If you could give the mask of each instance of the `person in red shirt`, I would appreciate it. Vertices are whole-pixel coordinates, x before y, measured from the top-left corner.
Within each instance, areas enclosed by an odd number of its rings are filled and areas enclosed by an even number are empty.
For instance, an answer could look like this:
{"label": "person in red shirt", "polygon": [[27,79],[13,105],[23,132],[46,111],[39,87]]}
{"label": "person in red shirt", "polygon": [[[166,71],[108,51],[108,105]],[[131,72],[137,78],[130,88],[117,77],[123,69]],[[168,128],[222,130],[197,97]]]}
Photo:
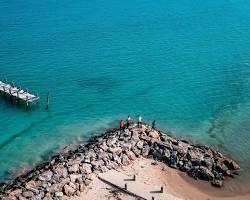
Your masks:
{"label": "person in red shirt", "polygon": [[122,130],[126,129],[125,128],[124,120],[120,120],[120,124],[119,122],[120,126],[121,131]]}

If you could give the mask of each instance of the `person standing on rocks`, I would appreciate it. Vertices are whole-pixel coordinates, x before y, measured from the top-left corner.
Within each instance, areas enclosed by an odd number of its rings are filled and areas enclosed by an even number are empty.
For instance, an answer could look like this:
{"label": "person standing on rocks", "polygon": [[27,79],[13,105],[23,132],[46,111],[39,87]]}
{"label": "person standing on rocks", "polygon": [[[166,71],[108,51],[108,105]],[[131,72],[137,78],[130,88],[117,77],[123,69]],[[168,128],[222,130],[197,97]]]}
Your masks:
{"label": "person standing on rocks", "polygon": [[120,130],[124,130],[125,129],[124,120],[120,120],[119,126],[120,124]]}
{"label": "person standing on rocks", "polygon": [[153,119],[152,126],[151,130],[155,129],[156,121],[154,120]]}
{"label": "person standing on rocks", "polygon": [[140,115],[138,115],[138,127],[140,128],[142,124],[142,116]]}
{"label": "person standing on rocks", "polygon": [[130,115],[128,115],[126,120],[126,124],[127,128],[128,129],[131,123],[131,119]]}

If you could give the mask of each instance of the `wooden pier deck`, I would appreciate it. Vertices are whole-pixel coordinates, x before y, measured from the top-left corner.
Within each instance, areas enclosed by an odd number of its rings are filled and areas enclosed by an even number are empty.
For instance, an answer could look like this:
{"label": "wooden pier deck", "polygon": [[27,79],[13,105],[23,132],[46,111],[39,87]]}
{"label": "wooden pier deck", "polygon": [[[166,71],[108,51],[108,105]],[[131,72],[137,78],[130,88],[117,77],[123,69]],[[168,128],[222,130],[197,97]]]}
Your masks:
{"label": "wooden pier deck", "polygon": [[18,88],[12,84],[10,84],[0,81],[0,93],[4,93],[2,94],[7,95],[11,98],[15,98],[16,100],[17,98],[18,104],[20,100],[26,103],[26,105],[27,107],[29,103],[36,102],[38,105],[38,101],[40,97],[37,95],[31,94],[28,92],[20,88]]}

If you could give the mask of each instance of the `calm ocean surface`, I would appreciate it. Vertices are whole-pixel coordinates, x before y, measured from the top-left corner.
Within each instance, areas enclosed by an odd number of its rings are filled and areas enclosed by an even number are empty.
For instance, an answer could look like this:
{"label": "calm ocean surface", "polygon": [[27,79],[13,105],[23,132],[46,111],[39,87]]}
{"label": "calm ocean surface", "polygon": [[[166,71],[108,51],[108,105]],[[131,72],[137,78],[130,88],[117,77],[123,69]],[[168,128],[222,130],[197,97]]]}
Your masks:
{"label": "calm ocean surface", "polygon": [[[41,96],[40,108],[27,112],[0,99],[0,180],[10,177],[12,173],[26,166],[33,165],[67,144],[77,142],[116,124],[118,120],[129,114],[135,116],[139,113],[144,116],[145,121],[150,122],[155,119],[159,128],[173,131],[175,135],[198,142],[218,147],[241,163],[244,175],[249,175],[250,165],[250,0],[212,0],[208,1],[198,0],[128,0],[124,1],[110,0],[76,0],[72,1],[62,0],[58,1],[52,0],[35,1],[31,0],[0,0],[0,77],[9,79]],[[44,111],[46,94],[51,91],[51,106],[49,112]]]}

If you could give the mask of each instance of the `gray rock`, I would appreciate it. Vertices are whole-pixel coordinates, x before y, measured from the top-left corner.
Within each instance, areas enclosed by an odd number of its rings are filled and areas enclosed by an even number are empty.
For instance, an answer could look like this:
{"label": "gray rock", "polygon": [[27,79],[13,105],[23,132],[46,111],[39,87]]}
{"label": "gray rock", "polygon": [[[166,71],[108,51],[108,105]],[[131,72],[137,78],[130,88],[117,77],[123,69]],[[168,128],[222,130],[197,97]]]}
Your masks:
{"label": "gray rock", "polygon": [[113,137],[115,138],[109,138],[106,143],[108,147],[111,147],[116,143],[117,139],[118,138]]}
{"label": "gray rock", "polygon": [[39,194],[36,195],[31,198],[31,200],[42,200],[42,199],[44,196],[44,192],[42,191],[40,191]]}
{"label": "gray rock", "polygon": [[105,166],[104,165],[100,166],[100,169],[99,169],[101,173],[103,173],[108,171],[108,168]]}
{"label": "gray rock", "polygon": [[17,196],[21,195],[22,191],[22,189],[17,189],[13,190],[10,194],[10,196]]}
{"label": "gray rock", "polygon": [[34,193],[31,191],[24,191],[22,194],[22,196],[26,198],[30,198],[34,196]]}
{"label": "gray rock", "polygon": [[80,174],[70,174],[69,178],[70,176],[70,180],[73,184],[74,183],[78,180],[82,179],[82,175]]}
{"label": "gray rock", "polygon": [[240,166],[234,161],[230,159],[225,159],[224,163],[225,165],[226,166],[227,166],[229,170],[239,170],[240,168]]}
{"label": "gray rock", "polygon": [[115,155],[113,157],[113,161],[114,161],[119,165],[121,165],[121,160],[119,156]]}
{"label": "gray rock", "polygon": [[77,188],[75,184],[71,182],[69,182],[69,186],[73,188],[75,191],[76,189]]}
{"label": "gray rock", "polygon": [[59,179],[61,177],[66,178],[68,175],[67,169],[62,165],[58,165],[54,170],[54,172],[57,176],[58,174]]}
{"label": "gray rock", "polygon": [[164,161],[168,163],[170,162],[170,159],[171,155],[170,151],[166,148],[164,151]]}
{"label": "gray rock", "polygon": [[133,130],[132,133],[131,140],[139,141],[139,132],[137,130]]}
{"label": "gray rock", "polygon": [[116,162],[112,161],[110,161],[106,167],[110,170],[113,169],[117,169],[119,166]]}
{"label": "gray rock", "polygon": [[142,149],[142,153],[141,151],[142,156],[147,157],[148,156],[150,151],[150,147],[147,145],[145,145]]}
{"label": "gray rock", "polygon": [[91,181],[90,179],[84,179],[83,181],[86,186],[90,185]]}
{"label": "gray rock", "polygon": [[124,165],[128,165],[130,162],[130,160],[126,154],[123,154],[122,157],[122,164]]}
{"label": "gray rock", "polygon": [[215,166],[215,170],[219,173],[226,174],[226,172],[228,169],[226,166],[226,165],[220,163],[216,163]]}
{"label": "gray rock", "polygon": [[171,163],[169,163],[171,167],[177,168],[178,159],[177,154],[176,150],[175,152],[174,150],[172,153],[171,151],[170,162]]}
{"label": "gray rock", "polygon": [[101,149],[105,151],[107,151],[108,147],[106,143],[107,142],[103,142],[100,146]]}
{"label": "gray rock", "polygon": [[158,149],[154,149],[152,153],[154,159],[161,160],[163,159],[163,154],[162,150]]}
{"label": "gray rock", "polygon": [[46,182],[50,181],[53,175],[52,171],[49,170],[44,172],[43,171],[42,175],[41,175],[37,178],[42,181],[46,181]]}
{"label": "gray rock", "polygon": [[63,192],[56,192],[55,195],[57,197],[63,197]]}
{"label": "gray rock", "polygon": [[210,170],[212,170],[212,168],[214,164],[214,163],[213,159],[209,157],[205,157],[202,161],[201,159],[201,165],[206,167]]}
{"label": "gray rock", "polygon": [[115,147],[113,148],[108,148],[108,152],[109,152],[116,155],[120,155],[122,152],[122,148],[120,147]]}
{"label": "gray rock", "polygon": [[80,192],[84,192],[86,188],[85,184],[81,183],[83,184],[80,184],[79,188]]}
{"label": "gray rock", "polygon": [[126,142],[128,143],[123,143],[121,146],[123,151],[128,151],[126,150],[130,151],[132,146],[130,142]]}
{"label": "gray rock", "polygon": [[25,188],[28,190],[36,189],[36,184],[34,180],[30,180],[29,182],[25,183]]}
{"label": "gray rock", "polygon": [[209,181],[214,179],[214,174],[207,168],[203,166],[200,166],[199,173],[198,171],[198,176],[200,179]]}
{"label": "gray rock", "polygon": [[139,150],[140,148],[140,151],[143,147],[143,143],[144,145],[143,141],[139,140],[141,141],[138,141],[136,145]]}
{"label": "gray rock", "polygon": [[18,200],[27,200],[27,198],[26,198],[21,195],[19,197],[18,195]]}
{"label": "gray rock", "polygon": [[68,167],[68,171],[71,173],[77,173],[79,170],[79,164],[73,164],[73,165]]}
{"label": "gray rock", "polygon": [[137,156],[135,157],[139,157],[141,153],[141,150],[136,147],[132,147],[132,152]]}
{"label": "gray rock", "polygon": [[81,168],[80,167],[81,172],[85,174],[89,174],[92,173],[92,165],[86,163],[84,164],[83,164]]}
{"label": "gray rock", "polygon": [[54,184],[47,188],[47,191],[52,194],[57,193],[55,192],[60,191],[61,187],[61,185],[57,183],[55,184]]}
{"label": "gray rock", "polygon": [[223,185],[223,184],[222,180],[218,180],[216,179],[212,181],[211,184],[215,187],[221,188]]}
{"label": "gray rock", "polygon": [[126,154],[130,160],[135,160],[136,158],[135,154],[131,151],[125,151]]}
{"label": "gray rock", "polygon": [[64,188],[64,193],[68,196],[72,196],[73,195],[75,191],[71,186],[67,185],[65,185]]}

